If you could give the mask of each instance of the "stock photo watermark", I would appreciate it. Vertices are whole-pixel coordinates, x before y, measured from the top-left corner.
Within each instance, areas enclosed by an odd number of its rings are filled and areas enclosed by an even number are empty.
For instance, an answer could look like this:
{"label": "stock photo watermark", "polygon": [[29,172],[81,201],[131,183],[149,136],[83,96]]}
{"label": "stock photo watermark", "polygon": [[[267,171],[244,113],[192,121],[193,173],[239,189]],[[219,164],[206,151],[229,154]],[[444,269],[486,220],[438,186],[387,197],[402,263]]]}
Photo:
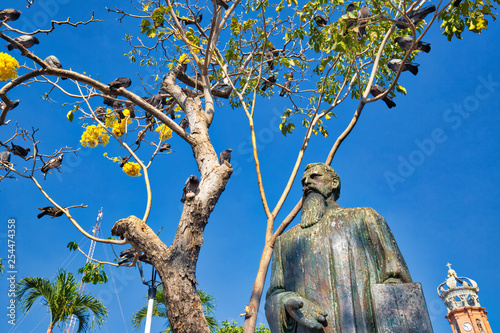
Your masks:
{"label": "stock photo watermark", "polygon": [[8,299],[7,314],[7,320],[8,324],[12,325],[16,325],[16,312],[17,308],[16,301],[16,287],[17,277],[16,254],[16,219],[7,219],[7,254],[8,252],[6,263],[6,278],[8,282],[8,288],[7,295]]}
{"label": "stock photo watermark", "polygon": [[[417,168],[425,163],[429,157],[435,153],[440,145],[444,144],[448,139],[445,128],[437,127],[431,131],[426,138],[414,140],[415,148],[410,153],[398,156],[398,165],[394,171],[384,171],[384,177],[389,188],[394,192],[397,184],[404,183],[414,173]],[[454,131],[458,130],[461,127],[465,120],[469,118],[473,112],[477,111],[481,107],[481,102],[491,97],[494,92],[498,91],[498,87],[500,86],[500,82],[493,80],[493,75],[491,74],[486,78],[482,76],[477,77],[479,83],[474,90],[474,92],[463,99],[460,104],[454,103],[452,107],[445,110],[442,116],[443,122]]]}

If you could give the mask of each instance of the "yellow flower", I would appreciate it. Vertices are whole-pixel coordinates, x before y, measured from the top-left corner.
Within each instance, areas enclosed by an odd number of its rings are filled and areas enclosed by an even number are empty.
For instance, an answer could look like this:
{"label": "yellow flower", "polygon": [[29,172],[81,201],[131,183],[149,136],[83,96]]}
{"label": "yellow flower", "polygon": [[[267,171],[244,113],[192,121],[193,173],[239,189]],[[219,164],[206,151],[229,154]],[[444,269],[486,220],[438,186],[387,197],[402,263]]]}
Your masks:
{"label": "yellow flower", "polygon": [[134,162],[127,162],[122,168],[124,172],[128,175],[132,177],[138,176],[142,176],[140,172],[141,168],[139,164]]}
{"label": "yellow flower", "polygon": [[104,146],[108,145],[109,139],[109,135],[105,133],[104,129],[95,125],[87,126],[85,131],[82,135],[80,142],[83,147],[90,147],[95,148],[98,144],[102,144]]}
{"label": "yellow flower", "polygon": [[169,127],[164,124],[161,124],[156,130],[160,135],[160,140],[162,141],[170,139],[172,136],[172,131]]}
{"label": "yellow flower", "polygon": [[8,54],[4,53],[0,53],[0,81],[6,81],[10,79],[13,79],[17,77],[16,69],[19,68],[19,64],[17,60]]}

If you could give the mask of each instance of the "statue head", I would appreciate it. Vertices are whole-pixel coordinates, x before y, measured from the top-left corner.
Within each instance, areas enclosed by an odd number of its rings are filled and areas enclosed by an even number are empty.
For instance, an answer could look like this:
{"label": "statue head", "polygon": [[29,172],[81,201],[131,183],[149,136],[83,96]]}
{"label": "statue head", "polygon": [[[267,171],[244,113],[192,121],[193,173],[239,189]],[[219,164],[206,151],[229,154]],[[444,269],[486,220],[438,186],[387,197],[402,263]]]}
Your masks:
{"label": "statue head", "polygon": [[337,201],[340,195],[340,179],[336,172],[329,166],[323,163],[313,163],[306,166],[302,180],[304,198],[312,192],[320,193],[326,200],[332,196],[333,196],[333,200]]}

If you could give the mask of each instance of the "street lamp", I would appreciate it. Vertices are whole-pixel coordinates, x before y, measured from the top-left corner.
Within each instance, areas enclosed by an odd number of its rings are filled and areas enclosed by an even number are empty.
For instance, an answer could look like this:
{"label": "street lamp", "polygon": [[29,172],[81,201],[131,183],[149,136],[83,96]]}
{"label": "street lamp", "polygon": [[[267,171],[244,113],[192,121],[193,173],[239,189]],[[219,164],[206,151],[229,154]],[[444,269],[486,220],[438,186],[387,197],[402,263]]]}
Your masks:
{"label": "street lamp", "polygon": [[146,282],[144,278],[141,261],[137,261],[137,265],[141,276],[142,283],[148,286],[148,307],[146,319],[145,333],[150,333],[151,327],[151,323],[153,308],[153,306],[156,296],[157,287],[163,283],[159,281],[156,281],[157,273],[153,265],[152,267],[151,280]]}

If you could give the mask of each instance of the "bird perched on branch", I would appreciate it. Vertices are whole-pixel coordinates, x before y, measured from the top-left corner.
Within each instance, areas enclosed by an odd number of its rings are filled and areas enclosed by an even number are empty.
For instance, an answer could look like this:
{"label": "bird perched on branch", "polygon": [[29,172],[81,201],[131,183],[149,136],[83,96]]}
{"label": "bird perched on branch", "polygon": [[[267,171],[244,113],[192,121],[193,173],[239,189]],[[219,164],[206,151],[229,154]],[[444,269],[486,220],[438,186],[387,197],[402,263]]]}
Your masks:
{"label": "bird perched on branch", "polygon": [[114,101],[112,105],[113,111],[117,113],[119,116],[120,121],[125,118],[125,116],[123,112],[123,105],[122,103],[118,101]]}
{"label": "bird perched on branch", "polygon": [[171,145],[168,143],[163,143],[160,147],[159,152],[163,152],[167,151],[171,149]]}
{"label": "bird perched on branch", "polygon": [[130,78],[122,77],[120,77],[108,84],[110,88],[118,89],[119,88],[127,88],[131,85],[131,81],[132,82]]}
{"label": "bird perched on branch", "polygon": [[193,197],[197,194],[198,190],[199,184],[200,183],[198,177],[194,175],[191,175],[186,181],[183,189],[183,193],[180,201],[183,203],[188,199],[192,198]]}
{"label": "bird perched on branch", "polygon": [[10,8],[6,9],[4,9],[0,11],[0,21],[4,21],[5,22],[9,21],[13,21],[18,20],[21,14],[21,11],[20,11]]}
{"label": "bird perched on branch", "polygon": [[223,0],[215,0],[217,5],[222,6],[225,10],[229,9],[229,7],[225,1]]}
{"label": "bird perched on branch", "polygon": [[[357,18],[348,18],[346,22],[346,30],[344,34],[343,35],[347,34],[347,30],[348,30],[357,23]],[[353,3],[349,3],[346,8],[346,14],[357,10],[356,5]],[[357,17],[357,12],[355,12],[355,13]]]}
{"label": "bird perched on branch", "polygon": [[[416,25],[421,21],[429,14],[436,11],[436,7],[433,5],[427,7],[418,9],[419,10],[412,10],[406,13],[406,16],[409,18],[413,25]],[[397,21],[401,23],[396,23],[396,27],[399,29],[404,29],[409,27],[410,26],[405,16],[401,16]]]}
{"label": "bird perched on branch", "polygon": [[[403,50],[408,51],[410,48],[413,42],[413,38],[409,36],[405,36],[407,37],[398,37],[394,39]],[[429,53],[431,49],[430,43],[419,41],[420,42],[416,43],[415,48],[417,50],[421,50],[427,53]]]}
{"label": "bird perched on branch", "polygon": [[220,158],[220,162],[221,166],[226,160],[230,165],[231,155],[232,149],[227,149],[222,152],[221,151]]}
{"label": "bird perched on branch", "polygon": [[181,21],[185,23],[185,25],[194,25],[196,23],[200,23],[202,21],[203,15],[204,14],[198,14],[196,15],[195,15],[194,19],[190,19],[183,17],[179,18]]}
{"label": "bird perched on branch", "polygon": [[124,265],[125,264],[132,263],[136,253],[136,251],[134,247],[130,247],[132,248],[129,248],[120,252],[120,259],[118,263],[118,266]]}
{"label": "bird perched on branch", "polygon": [[[418,73],[418,68],[419,64],[408,62],[406,62],[406,63],[402,65],[402,67],[401,71],[410,71],[413,75],[417,75]],[[395,72],[397,72],[402,63],[402,59],[392,59],[388,62],[387,66],[392,70]]]}
{"label": "bird perched on branch", "polygon": [[[53,206],[47,206],[49,207],[37,208],[42,211],[41,213],[37,215],[38,219],[46,215],[52,216],[52,218],[61,216],[63,215],[63,211]],[[64,208],[65,210],[65,207],[61,207]]]}
{"label": "bird perched on branch", "polygon": [[106,115],[107,113],[105,108],[101,106],[98,106],[94,111],[95,114],[97,119],[101,121],[101,122],[105,122]]}
{"label": "bird perched on branch", "polygon": [[[372,85],[370,89],[370,94],[375,97],[379,96],[380,94],[384,93],[384,89],[376,85]],[[388,108],[396,107],[396,103],[388,96],[386,96],[381,99],[387,104]]]}
{"label": "bird perched on branch", "polygon": [[189,122],[187,116],[185,117],[179,122],[179,126],[183,129],[186,130],[189,126]]}
{"label": "bird perched on branch", "polygon": [[15,155],[22,157],[24,160],[30,151],[30,148],[24,148],[15,144],[11,142],[11,147],[10,151]]}
{"label": "bird perched on branch", "polygon": [[321,27],[325,27],[328,23],[327,19],[324,15],[318,14],[314,17],[314,20],[317,26]]}
{"label": "bird perched on branch", "polygon": [[[38,38],[30,35],[24,35],[14,38],[15,42],[16,41],[26,48],[30,48],[34,45],[39,43],[39,42]],[[14,50],[12,49],[18,48],[15,44],[10,44],[6,46],[9,51]]]}
{"label": "bird perched on branch", "polygon": [[[19,105],[20,101],[21,100],[14,100],[16,101],[12,101],[12,102],[10,110],[13,110],[14,109]],[[6,104],[2,101],[0,101],[0,111],[2,111],[6,106]]]}
{"label": "bird perched on branch", "polygon": [[46,175],[49,170],[52,169],[56,168],[57,169],[61,166],[64,154],[60,154],[60,155],[56,157],[51,159],[46,163],[42,166],[41,171],[43,173]]}
{"label": "bird perched on branch", "polygon": [[270,76],[272,77],[267,78],[263,83],[261,90],[264,91],[275,83],[276,83],[277,80],[275,76]]}
{"label": "bird perched on branch", "polygon": [[132,155],[127,155],[123,157],[122,156],[120,163],[120,168],[124,168],[122,167],[127,163],[131,156]]}
{"label": "bird perched on branch", "polygon": [[114,98],[116,98],[116,95],[110,95],[111,98],[104,97],[103,100],[103,104],[104,104],[108,106],[112,107],[114,102],[115,102]]}
{"label": "bird perched on branch", "polygon": [[136,140],[135,143],[136,145],[137,143],[138,147],[140,146],[141,142],[144,138],[146,134],[147,128],[145,128],[140,131],[139,132]]}
{"label": "bird perched on branch", "polygon": [[362,38],[366,37],[366,28],[365,26],[368,21],[367,18],[370,17],[371,13],[367,7],[363,6],[358,12],[358,24],[359,26],[358,37]]}
{"label": "bird perched on branch", "polygon": [[[63,69],[63,68],[59,60],[56,56],[52,55],[51,55],[44,59],[44,60],[49,66],[50,67],[59,69]],[[68,78],[64,77],[61,77],[62,80],[66,80]]]}
{"label": "bird perched on branch", "polygon": [[10,164],[11,154],[9,150],[5,150],[5,151],[0,152],[0,170],[5,170],[7,165],[9,165]]}
{"label": "bird perched on branch", "polygon": [[284,97],[286,93],[290,90],[291,84],[293,77],[293,72],[290,72],[287,76],[287,80],[283,85],[283,87],[279,95],[279,96]]}

